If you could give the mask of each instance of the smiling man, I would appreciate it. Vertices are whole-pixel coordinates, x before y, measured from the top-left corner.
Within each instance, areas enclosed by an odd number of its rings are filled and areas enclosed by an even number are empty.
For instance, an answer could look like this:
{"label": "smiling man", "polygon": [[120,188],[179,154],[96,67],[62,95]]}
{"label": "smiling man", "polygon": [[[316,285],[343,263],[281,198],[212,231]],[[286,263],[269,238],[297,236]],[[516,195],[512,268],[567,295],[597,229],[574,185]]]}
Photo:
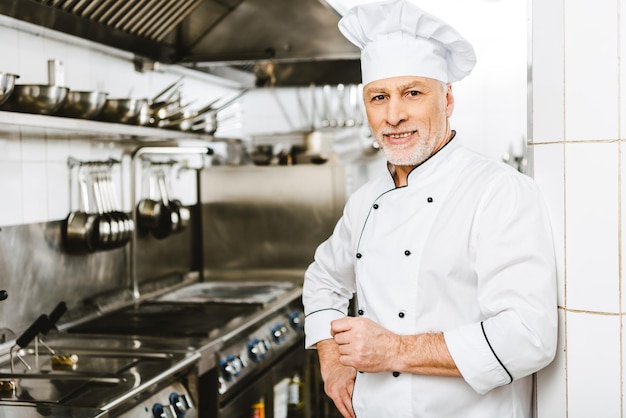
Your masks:
{"label": "smiling man", "polygon": [[[507,165],[477,155],[461,146],[462,134],[451,129],[449,119],[455,107],[451,84],[470,74],[476,61],[472,46],[453,28],[404,0],[394,0],[361,5],[349,11],[340,22],[341,33],[361,49],[364,100],[369,124],[388,161],[388,170],[361,187],[350,198],[332,236],[318,247],[314,261],[306,271],[303,294],[307,348],[317,348],[326,392],[344,417],[496,418],[532,416],[532,374],[550,363],[555,354],[557,330],[556,273],[553,241],[548,215],[540,193],[533,180]],[[358,317],[348,317],[348,305],[354,296]]]}

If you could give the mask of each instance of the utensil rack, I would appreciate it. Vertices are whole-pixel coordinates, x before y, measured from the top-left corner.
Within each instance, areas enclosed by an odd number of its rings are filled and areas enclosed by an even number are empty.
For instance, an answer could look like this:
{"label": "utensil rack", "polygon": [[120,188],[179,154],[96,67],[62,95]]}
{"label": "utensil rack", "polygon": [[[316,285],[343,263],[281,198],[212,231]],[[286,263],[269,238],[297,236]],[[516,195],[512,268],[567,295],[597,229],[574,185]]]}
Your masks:
{"label": "utensil rack", "polygon": [[[128,214],[124,212],[120,204],[121,200],[114,182],[112,173],[113,167],[121,164],[119,160],[111,159],[103,161],[83,161],[70,157],[68,161],[70,185],[70,208],[79,208],[72,209],[65,220],[62,233],[65,250],[70,253],[87,253],[124,247],[130,240],[135,228],[134,222]],[[74,196],[77,196],[78,204],[74,204]],[[90,202],[94,203],[94,208]]]}
{"label": "utensil rack", "polygon": [[[131,157],[130,182],[130,205],[132,209],[131,217],[135,225],[137,225],[137,185],[138,176],[142,171],[146,164],[153,165],[173,165],[181,163],[173,157],[179,156],[192,155],[209,156],[213,154],[213,150],[205,146],[180,146],[176,147],[162,146],[152,146],[146,145],[138,148],[128,155]],[[137,276],[136,253],[138,234],[136,227],[130,242],[129,270],[130,286],[134,300],[140,300],[142,296],[139,287],[139,281]]]}

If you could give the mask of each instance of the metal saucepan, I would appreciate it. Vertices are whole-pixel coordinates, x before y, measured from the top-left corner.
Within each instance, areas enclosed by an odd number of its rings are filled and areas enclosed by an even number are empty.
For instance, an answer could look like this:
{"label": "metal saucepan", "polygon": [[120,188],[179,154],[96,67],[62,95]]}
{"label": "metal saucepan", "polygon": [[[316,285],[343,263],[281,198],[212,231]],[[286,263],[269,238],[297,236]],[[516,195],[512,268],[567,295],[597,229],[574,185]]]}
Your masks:
{"label": "metal saucepan", "polygon": [[108,98],[105,103],[104,107],[98,118],[99,119],[105,121],[119,123],[144,125],[148,123],[149,119],[149,102],[147,99],[135,98]]}
{"label": "metal saucepan", "polygon": [[178,212],[175,207],[172,206],[167,189],[165,174],[161,169],[157,174],[157,180],[161,197],[163,208],[158,226],[151,231],[154,237],[160,239],[168,236],[179,229],[180,217]]}
{"label": "metal saucepan", "polygon": [[112,232],[114,232],[108,248],[117,248],[123,246],[128,243],[131,237],[134,225],[126,213],[119,210],[119,204],[117,200],[117,195],[110,172],[101,172],[98,178],[99,189],[106,213],[110,219]]}
{"label": "metal saucepan", "polygon": [[117,221],[107,212],[106,204],[103,193],[100,179],[98,174],[94,173],[92,175],[92,188],[98,214],[97,231],[97,245],[99,250],[107,250],[115,247],[119,232]]}
{"label": "metal saucepan", "polygon": [[149,178],[149,197],[140,201],[137,207],[137,218],[139,230],[144,233],[151,233],[156,239],[161,239],[165,238],[171,234],[173,230],[172,217],[172,212],[169,206],[168,196],[161,193],[161,198],[156,198],[156,190],[162,188],[160,179],[161,173],[151,172]]}
{"label": "metal saucepan", "polygon": [[76,118],[89,119],[95,118],[104,108],[108,94],[100,91],[74,91],[70,90],[65,101],[57,113],[58,115],[63,116]]}
{"label": "metal saucepan", "polygon": [[110,175],[106,177],[107,185],[106,189],[109,197],[112,214],[116,216],[120,225],[120,229],[123,231],[119,245],[122,246],[129,242],[132,237],[135,227],[134,223],[129,214],[122,210],[115,185]]}
{"label": "metal saucepan", "polygon": [[149,185],[148,183],[149,190],[148,197],[139,201],[137,208],[137,215],[138,231],[144,234],[149,233],[152,229],[157,227],[160,219],[162,207],[162,202],[158,199],[155,198],[156,191],[156,181],[153,173],[150,173],[148,179]]}
{"label": "metal saucepan", "polygon": [[50,85],[15,85],[12,93],[3,104],[1,109],[12,111],[47,115],[51,115],[60,109],[66,99],[69,89],[65,87]]}
{"label": "metal saucepan", "polygon": [[64,246],[68,252],[75,253],[82,253],[95,251],[97,248],[97,242],[96,227],[98,215],[90,212],[88,196],[88,189],[85,178],[80,175],[79,182],[79,200],[83,206],[83,210],[74,211],[70,213],[64,222],[62,231]]}
{"label": "metal saucepan", "polygon": [[14,90],[15,82],[19,76],[14,74],[4,72],[0,72],[0,106],[7,100]]}
{"label": "metal saucepan", "polygon": [[178,223],[175,228],[174,232],[180,232],[187,228],[189,224],[191,216],[191,212],[189,208],[183,205],[181,201],[177,199],[173,199],[170,203],[172,207],[172,209],[178,213]]}

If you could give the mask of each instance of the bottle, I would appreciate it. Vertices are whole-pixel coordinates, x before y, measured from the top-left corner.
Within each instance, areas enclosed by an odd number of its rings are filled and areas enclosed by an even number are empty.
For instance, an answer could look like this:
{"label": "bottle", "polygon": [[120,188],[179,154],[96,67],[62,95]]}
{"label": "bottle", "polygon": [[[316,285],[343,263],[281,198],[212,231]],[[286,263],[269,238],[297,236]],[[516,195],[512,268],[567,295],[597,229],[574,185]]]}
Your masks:
{"label": "bottle", "polygon": [[265,398],[261,397],[258,402],[252,405],[251,409],[251,413],[250,417],[253,418],[265,418],[265,408],[264,399]]}
{"label": "bottle", "polygon": [[303,396],[303,383],[298,373],[296,373],[292,378],[289,384],[288,389],[288,418],[300,418],[304,417],[304,413],[305,407]]}

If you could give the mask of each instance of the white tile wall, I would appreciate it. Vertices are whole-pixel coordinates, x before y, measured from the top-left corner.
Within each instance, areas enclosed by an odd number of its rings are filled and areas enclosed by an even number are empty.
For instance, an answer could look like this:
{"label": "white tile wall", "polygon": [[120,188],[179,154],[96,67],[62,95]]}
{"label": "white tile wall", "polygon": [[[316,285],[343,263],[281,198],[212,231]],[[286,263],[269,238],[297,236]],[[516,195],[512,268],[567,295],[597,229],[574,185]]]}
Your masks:
{"label": "white tile wall", "polygon": [[564,225],[565,227],[565,206],[564,157],[564,143],[557,143],[555,144],[546,144],[532,145],[535,169],[534,175],[545,199],[549,210],[556,244],[557,269],[558,273],[558,306],[565,306],[564,258],[565,238]]}
{"label": "white tile wall", "polygon": [[619,159],[617,143],[574,143],[566,144],[565,182],[566,186],[566,250],[567,308],[615,313],[619,312],[618,247],[618,165]]}
{"label": "white tile wall", "polygon": [[[623,401],[624,359],[626,345],[622,330],[622,316],[626,306],[620,282],[624,263],[622,252],[625,233],[626,212],[624,208],[626,166],[619,141],[626,122],[626,66],[624,62],[626,47],[623,17],[626,7],[626,0],[599,2],[591,0],[567,0],[552,2],[536,0],[533,4],[533,127],[535,142],[560,142],[534,148],[534,176],[544,191],[552,214],[562,213],[564,240],[556,240],[565,261],[563,283],[567,293],[560,300],[560,345],[554,363],[538,374],[538,418],[623,417],[626,413]],[[565,204],[557,197],[564,179]]]}
{"label": "white tile wall", "polygon": [[[576,0],[565,0],[564,5],[565,27],[565,95],[567,113],[566,118],[566,135],[569,140],[604,140],[617,138],[618,128],[618,16],[618,1]],[[589,35],[592,26],[593,36]]]}
{"label": "white tile wall", "polygon": [[619,107],[620,112],[619,116],[621,121],[620,126],[619,138],[625,138],[626,128],[624,121],[626,121],[626,83],[623,81],[626,80],[626,65],[624,65],[623,61],[626,56],[626,30],[623,29],[624,23],[624,14],[626,10],[626,0],[619,0],[618,5],[621,15],[619,23],[620,30],[619,31],[619,44],[620,50],[618,51],[620,59],[619,76],[620,74]]}
{"label": "white tile wall", "polygon": [[8,161],[0,162],[0,195],[3,203],[0,207],[0,218],[2,221],[2,225],[6,225],[21,224],[23,220],[23,207],[22,194],[23,184],[22,165],[20,162]]}
{"label": "white tile wall", "polygon": [[598,315],[570,312],[567,315],[567,383],[568,397],[567,418],[612,417],[621,417],[621,379],[620,354],[621,349],[620,332],[620,316]]}
{"label": "white tile wall", "polygon": [[534,36],[537,42],[533,42],[531,51],[532,77],[532,142],[542,142],[561,141],[564,137],[564,107],[563,58],[564,52],[563,11],[561,2],[549,1],[534,1],[532,9],[532,26],[535,30]]}

